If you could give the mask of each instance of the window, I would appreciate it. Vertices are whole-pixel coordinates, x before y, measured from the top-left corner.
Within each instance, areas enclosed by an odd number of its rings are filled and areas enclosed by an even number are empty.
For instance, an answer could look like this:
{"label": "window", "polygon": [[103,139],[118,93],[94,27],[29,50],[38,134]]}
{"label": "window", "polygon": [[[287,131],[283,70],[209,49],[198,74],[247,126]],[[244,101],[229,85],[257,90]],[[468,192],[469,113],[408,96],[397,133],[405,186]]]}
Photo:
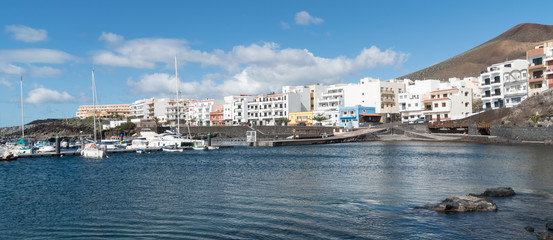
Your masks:
{"label": "window", "polygon": [[444,118],[448,118],[448,114],[444,114]]}
{"label": "window", "polygon": [[468,107],[469,103],[467,103],[469,102],[465,103],[465,107]]}
{"label": "window", "polygon": [[446,102],[442,103],[442,107],[446,107],[446,103],[444,103]]}
{"label": "window", "polygon": [[468,96],[468,92],[465,92],[465,96]]}
{"label": "window", "polygon": [[418,107],[418,103],[415,103],[415,107]]}
{"label": "window", "polygon": [[435,103],[434,106],[435,107],[437,108],[438,107],[438,103]]}
{"label": "window", "polygon": [[542,63],[542,58],[536,58],[532,60],[532,63],[535,65],[541,65]]}

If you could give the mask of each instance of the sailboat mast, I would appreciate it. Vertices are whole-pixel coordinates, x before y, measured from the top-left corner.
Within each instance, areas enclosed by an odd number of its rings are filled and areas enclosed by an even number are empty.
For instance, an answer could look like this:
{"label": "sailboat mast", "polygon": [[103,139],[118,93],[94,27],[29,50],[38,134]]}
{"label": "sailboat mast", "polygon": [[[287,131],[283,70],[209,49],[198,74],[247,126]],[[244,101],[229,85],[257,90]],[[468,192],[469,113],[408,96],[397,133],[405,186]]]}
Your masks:
{"label": "sailboat mast", "polygon": [[94,143],[96,144],[97,139],[96,132],[96,113],[95,96],[95,85],[94,72],[94,68],[92,71],[92,86],[93,104],[93,127]]}
{"label": "sailboat mast", "polygon": [[180,116],[179,99],[179,84],[177,68],[177,58],[175,55],[175,67],[176,85],[176,95],[177,113],[177,133],[181,134],[180,133]]}
{"label": "sailboat mast", "polygon": [[22,75],[20,79],[21,96],[21,125],[22,139],[24,139],[24,119],[23,102],[23,94],[22,79]]}

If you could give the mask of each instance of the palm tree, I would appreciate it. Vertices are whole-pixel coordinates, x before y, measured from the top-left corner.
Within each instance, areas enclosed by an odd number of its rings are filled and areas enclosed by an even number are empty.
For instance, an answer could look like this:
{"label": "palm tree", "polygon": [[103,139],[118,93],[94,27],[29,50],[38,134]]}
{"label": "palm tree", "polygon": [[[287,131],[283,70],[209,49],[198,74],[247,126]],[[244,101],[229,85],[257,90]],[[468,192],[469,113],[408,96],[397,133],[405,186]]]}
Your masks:
{"label": "palm tree", "polygon": [[289,122],[291,121],[287,118],[283,117],[281,118],[276,119],[277,125],[283,125],[283,124],[285,125]]}
{"label": "palm tree", "polygon": [[319,115],[313,117],[313,120],[318,121],[320,124],[323,120],[324,121],[329,119],[327,117],[322,115],[323,114],[319,114]]}

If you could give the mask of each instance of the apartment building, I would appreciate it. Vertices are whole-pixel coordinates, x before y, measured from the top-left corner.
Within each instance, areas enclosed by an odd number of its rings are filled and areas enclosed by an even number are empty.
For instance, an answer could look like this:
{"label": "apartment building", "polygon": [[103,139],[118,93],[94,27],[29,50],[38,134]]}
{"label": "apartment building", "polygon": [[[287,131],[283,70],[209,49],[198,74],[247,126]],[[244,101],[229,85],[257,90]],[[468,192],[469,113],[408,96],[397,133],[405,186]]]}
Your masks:
{"label": "apartment building", "polygon": [[224,103],[223,100],[208,99],[206,100],[189,100],[189,106],[185,109],[186,111],[187,122],[190,122],[195,125],[200,126],[211,126],[210,117],[210,113],[215,111],[216,107],[223,106]]}
{"label": "apartment building", "polygon": [[480,74],[480,78],[482,90],[482,103],[485,110],[516,106],[521,102],[527,98],[530,90],[528,86],[532,84],[528,79],[528,61],[523,59],[519,59],[491,65],[487,70]]}
{"label": "apartment building", "polygon": [[527,60],[529,64],[528,69],[528,87],[529,85],[528,95],[531,96],[537,95],[543,91],[553,87],[553,39],[536,44],[534,49],[527,51]]}
{"label": "apartment building", "polygon": [[423,103],[423,109],[422,113],[427,121],[443,121],[460,119],[468,116],[472,111],[472,102],[473,94],[471,88],[460,87],[462,88],[452,88],[432,91],[427,94],[423,95],[422,101]]}
{"label": "apartment building", "polygon": [[[105,118],[112,115],[118,115],[125,118],[129,116],[130,112],[130,104],[115,104],[111,105],[95,105],[96,111],[96,116],[101,118]],[[83,106],[79,106],[78,110],[76,113],[76,117],[83,119],[89,117],[93,117],[94,107],[93,105],[85,105]]]}
{"label": "apartment building", "polygon": [[424,108],[422,100],[424,95],[428,93],[439,89],[440,84],[440,80],[416,80],[414,81],[407,79],[404,80],[405,88],[405,92],[398,95],[399,112],[401,116],[401,121],[404,123],[412,122],[419,118],[424,117],[423,110]]}
{"label": "apartment building", "polygon": [[225,121],[225,125],[242,125],[248,123],[248,103],[253,101],[254,97],[250,95],[238,95],[236,96],[228,96],[224,98],[223,112],[223,116]]}
{"label": "apartment building", "polygon": [[154,117],[158,116],[162,117],[167,115],[167,108],[169,104],[169,99],[164,98],[160,99],[151,98],[147,99],[138,100],[130,104],[130,116],[133,116],[139,119],[145,120],[148,119],[152,120]]}
{"label": "apartment building", "polygon": [[[166,109],[166,115],[167,123],[168,121],[172,127],[177,126],[177,123],[181,123],[184,124],[186,119],[190,119],[188,116],[188,109],[190,102],[190,100],[186,99],[180,99],[178,100],[179,101],[175,100],[168,101]],[[178,121],[177,120],[177,116],[179,116]]]}
{"label": "apartment building", "polygon": [[223,111],[223,106],[217,106],[214,111],[210,113],[210,122],[211,126],[224,126],[225,124],[224,114]]}
{"label": "apartment building", "polygon": [[290,112],[306,112],[310,105],[310,96],[308,91],[307,94],[288,92],[289,93],[266,95],[259,95],[253,98],[252,102],[248,102],[248,122],[253,125],[276,125],[279,118],[288,118]]}
{"label": "apartment building", "polygon": [[309,93],[309,106],[308,110],[312,111],[316,110],[318,103],[319,100],[328,87],[324,85],[320,84],[313,84],[315,85],[301,86],[285,86],[282,88],[282,92],[285,93],[290,93],[288,92],[304,94]]}
{"label": "apartment building", "polygon": [[381,81],[378,79],[368,78],[364,78],[359,81],[357,92],[357,99],[353,98],[346,106],[354,106],[358,105],[371,107],[375,107],[375,114],[381,115],[380,122],[391,122],[400,120],[399,112],[398,99],[399,94],[405,93],[405,85],[403,81],[394,79],[386,81]]}

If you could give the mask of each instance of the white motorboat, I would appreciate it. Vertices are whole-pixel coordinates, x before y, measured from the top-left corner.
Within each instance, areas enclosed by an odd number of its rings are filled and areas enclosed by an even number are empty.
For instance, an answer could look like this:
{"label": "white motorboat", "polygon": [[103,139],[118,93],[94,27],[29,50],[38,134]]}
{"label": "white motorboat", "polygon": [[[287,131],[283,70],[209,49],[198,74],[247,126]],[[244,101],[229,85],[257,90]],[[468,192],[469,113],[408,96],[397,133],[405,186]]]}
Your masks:
{"label": "white motorboat", "polygon": [[170,146],[174,147],[179,148],[189,147],[193,145],[193,140],[185,138],[184,138],[177,133],[168,131],[168,132],[163,133],[158,135],[157,138],[150,142],[149,141],[149,146],[152,147],[158,147],[158,148],[166,146]]}
{"label": "white motorboat", "polygon": [[36,151],[41,153],[50,152],[55,152],[56,150],[55,146],[49,145],[44,145],[40,147],[38,147],[40,148]]}
{"label": "white motorboat", "polygon": [[147,139],[145,138],[135,138],[137,139],[133,139],[131,145],[130,145],[125,148],[130,149],[144,149],[148,148],[149,143]]}
{"label": "white motorboat", "polygon": [[182,148],[174,148],[164,147],[163,146],[162,151],[167,152],[183,152],[184,149]]}
{"label": "white motorboat", "polygon": [[105,149],[103,146],[92,143],[88,144],[84,145],[86,146],[81,150],[81,155],[86,158],[103,158],[107,155],[105,153]]}
{"label": "white motorboat", "polygon": [[118,149],[116,143],[116,141],[108,140],[101,140],[101,145],[104,145],[106,150],[114,150]]}

